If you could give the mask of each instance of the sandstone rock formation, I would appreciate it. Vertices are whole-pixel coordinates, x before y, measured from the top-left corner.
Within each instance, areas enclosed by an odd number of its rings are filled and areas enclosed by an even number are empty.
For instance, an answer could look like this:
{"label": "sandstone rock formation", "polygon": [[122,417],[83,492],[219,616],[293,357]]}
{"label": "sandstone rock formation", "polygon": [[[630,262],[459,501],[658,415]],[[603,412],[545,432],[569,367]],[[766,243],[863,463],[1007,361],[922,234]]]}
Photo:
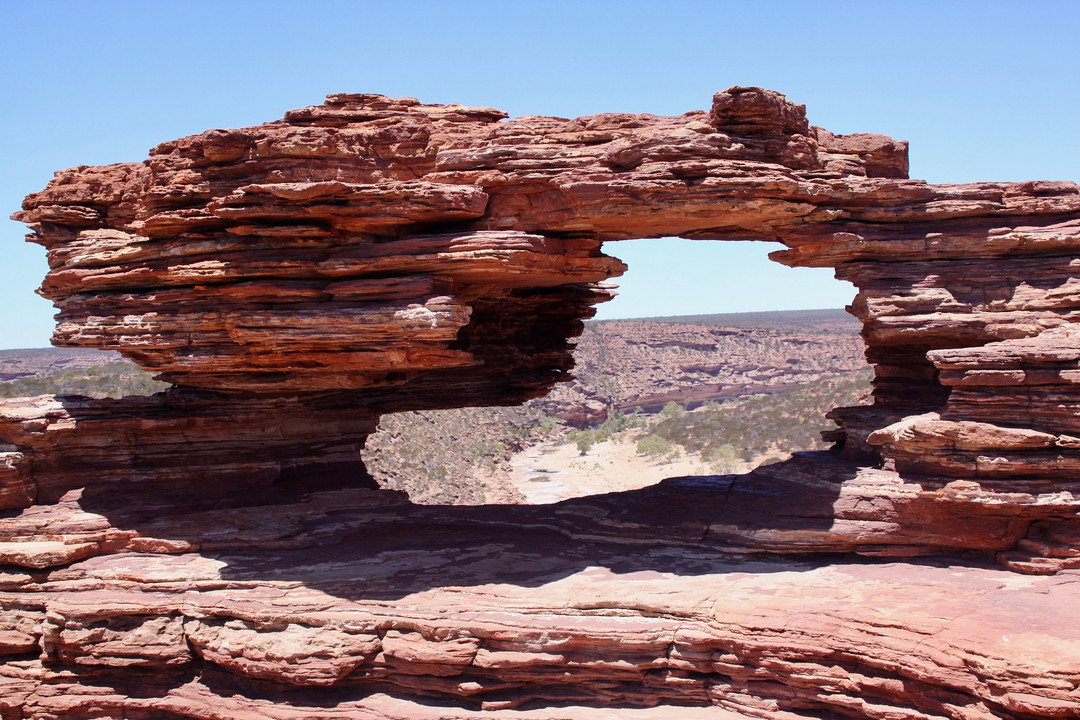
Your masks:
{"label": "sandstone rock formation", "polygon": [[[1080,563],[1077,296],[1072,270],[1080,235],[1080,189],[1058,182],[931,185],[907,178],[906,144],[878,135],[837,136],[809,125],[803,109],[770,90],[735,88],[715,95],[711,110],[676,117],[612,114],[567,120],[364,95],[338,95],[260,127],[206,133],[159,145],[146,162],[63,171],[18,214],[50,255],[42,292],[59,307],[55,344],[116,350],[178,387],[150,399],[37,398],[0,402],[0,655],[0,713],[30,718],[419,717],[768,717],[979,718],[1080,716],[1080,640],[1071,617]],[[808,455],[746,476],[669,481],[656,488],[535,508],[425,508],[372,486],[357,452],[382,412],[518,402],[544,393],[570,370],[569,343],[623,265],[600,251],[603,241],[667,236],[781,241],[777,261],[831,268],[860,289],[853,304],[876,376],[873,406],[836,410],[838,455]]]}

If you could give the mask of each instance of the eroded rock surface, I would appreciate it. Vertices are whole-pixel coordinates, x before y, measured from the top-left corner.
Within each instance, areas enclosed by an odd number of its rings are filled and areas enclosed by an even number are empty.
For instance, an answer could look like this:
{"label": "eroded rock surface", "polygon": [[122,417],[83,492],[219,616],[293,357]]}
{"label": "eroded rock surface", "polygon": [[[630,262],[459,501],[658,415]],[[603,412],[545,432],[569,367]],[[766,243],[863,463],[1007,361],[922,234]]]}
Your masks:
{"label": "eroded rock surface", "polygon": [[[664,705],[716,707],[713,717],[842,717],[1066,717],[1075,714],[1080,667],[1080,637],[1071,617],[1080,579],[1074,572],[1050,578],[948,564],[733,562],[722,550],[733,529],[717,525],[726,510],[762,506],[752,483],[730,477],[667,481],[656,488],[541,507],[420,508],[382,490],[317,492],[298,504],[187,513],[142,520],[134,513],[91,514],[74,494],[23,519],[48,516],[52,534],[67,542],[127,528],[108,553],[0,576],[8,659],[0,672],[4,701],[33,717],[137,716],[151,707],[183,717],[381,717],[469,718],[513,707],[533,710],[506,717],[595,717],[591,711],[559,710],[561,704],[624,708],[659,706],[643,717],[691,717]],[[805,543],[823,543],[830,533],[829,503],[821,502],[816,529],[798,516],[811,508],[758,512],[776,527],[762,545],[797,532]],[[379,710],[390,696],[399,698],[396,710]],[[797,464],[786,475],[800,478]]]}
{"label": "eroded rock surface", "polygon": [[[766,717],[979,718],[1080,716],[1080,642],[1073,619],[1080,561],[1077,295],[1073,269],[1080,237],[1080,190],[1055,182],[931,185],[907,178],[906,144],[878,135],[837,136],[808,124],[804,109],[770,90],[734,88],[715,95],[711,109],[669,118],[615,113],[569,120],[362,95],[338,95],[259,127],[205,133],[159,145],[146,162],[62,171],[16,215],[48,250],[50,269],[41,291],[59,307],[56,344],[116,350],[178,387],[148,399],[33,398],[0,402],[0,655],[0,712],[29,718],[416,717]],[[808,455],[743,476],[670,481],[656,488],[531,508],[422,508],[372,486],[357,453],[382,412],[518,402],[542,394],[571,370],[570,343],[623,266],[600,251],[603,241],[665,235],[780,241],[783,264],[830,267],[860,289],[853,304],[875,372],[874,405],[836,410],[838,455]]]}

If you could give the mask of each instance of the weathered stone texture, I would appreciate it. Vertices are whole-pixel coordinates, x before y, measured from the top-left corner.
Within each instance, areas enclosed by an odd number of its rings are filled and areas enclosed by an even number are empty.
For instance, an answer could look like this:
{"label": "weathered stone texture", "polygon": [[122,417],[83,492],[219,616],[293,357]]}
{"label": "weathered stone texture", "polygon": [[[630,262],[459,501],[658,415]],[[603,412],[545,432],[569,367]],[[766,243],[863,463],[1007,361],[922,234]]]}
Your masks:
{"label": "weathered stone texture", "polygon": [[[105,717],[166,707],[174,716],[377,717],[372,692],[403,699],[394,717],[470,718],[511,708],[531,708],[535,718],[636,717],[625,708],[655,707],[646,717],[697,717],[686,705],[715,708],[707,717],[865,717],[942,718],[1067,717],[1077,709],[1080,639],[1070,617],[1078,590],[1075,572],[1050,578],[947,565],[766,562],[732,562],[701,536],[730,494],[726,479],[667,482],[647,491],[565,502],[553,507],[457,508],[412,506],[376,490],[346,490],[312,494],[301,502],[238,510],[208,510],[143,521],[125,513],[89,514],[69,497],[50,516],[54,533],[84,534],[119,524],[127,529],[126,546],[51,570],[10,571],[0,575],[8,660],[0,669],[0,682],[30,717],[83,717],[96,707]],[[610,715],[556,709],[564,704],[620,708]]]}
{"label": "weathered stone texture", "polygon": [[[146,162],[63,171],[18,214],[50,257],[42,292],[59,307],[56,344],[117,350],[179,387],[149,399],[36,398],[0,402],[0,710],[5,717],[320,718],[868,717],[910,720],[1080,716],[1080,642],[1073,619],[1080,563],[1077,290],[1074,270],[1080,238],[1080,190],[1070,182],[931,184],[907,178],[906,144],[880,135],[837,136],[808,124],[804,108],[757,87],[717,93],[710,109],[674,117],[622,114],[507,119],[501,111],[343,93],[262,126],[204,133],[157,146]],[[521,402],[544,393],[571,370],[570,343],[624,266],[600,251],[606,240],[667,236],[781,241],[775,260],[794,266],[832,267],[860,290],[853,303],[876,375],[873,406],[836,409],[838,455],[803,457],[744,476],[668,482],[656,488],[535,508],[424,509],[371,486],[357,452],[384,411]]]}

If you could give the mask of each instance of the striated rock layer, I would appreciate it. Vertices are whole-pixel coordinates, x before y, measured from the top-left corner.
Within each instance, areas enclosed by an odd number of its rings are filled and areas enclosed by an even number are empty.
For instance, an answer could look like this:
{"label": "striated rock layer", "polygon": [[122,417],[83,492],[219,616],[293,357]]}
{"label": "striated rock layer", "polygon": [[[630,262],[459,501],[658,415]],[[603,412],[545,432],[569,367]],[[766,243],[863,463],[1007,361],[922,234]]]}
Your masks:
{"label": "striated rock layer", "polygon": [[[0,714],[17,718],[432,717],[763,717],[980,718],[1080,716],[1080,645],[1071,616],[1080,578],[1079,296],[1073,270],[1080,239],[1080,189],[1055,182],[932,185],[907,178],[906,144],[878,135],[837,136],[808,124],[803,107],[759,88],[733,88],[714,97],[711,109],[675,117],[610,114],[567,120],[364,95],[337,95],[259,127],[206,133],[159,145],[144,162],[62,171],[16,215],[48,251],[50,270],[40,291],[59,307],[55,344],[117,350],[177,387],[150,399],[31,398],[0,402]],[[653,489],[534,508],[425,509],[372,485],[357,452],[383,412],[518,402],[543,394],[571,370],[570,343],[624,265],[600,252],[602,242],[651,236],[779,241],[774,258],[789,265],[828,267],[860,289],[853,303],[876,375],[873,405],[837,409],[837,455],[808,455],[743,476],[674,481]]]}
{"label": "striated rock layer", "polygon": [[668,481],[653,489],[542,506],[457,508],[412,506],[384,491],[346,490],[313,494],[302,503],[238,510],[212,510],[147,520],[89,512],[71,495],[48,512],[39,505],[23,518],[27,526],[47,516],[50,530],[72,539],[126,530],[110,552],[51,570],[10,571],[0,576],[0,599],[6,610],[0,628],[0,707],[17,717],[354,718],[785,718],[935,718],[1076,717],[1080,676],[1080,628],[1072,621],[1080,575],[1025,576],[998,569],[912,564],[733,562],[718,551],[709,524],[727,508],[730,478]]}

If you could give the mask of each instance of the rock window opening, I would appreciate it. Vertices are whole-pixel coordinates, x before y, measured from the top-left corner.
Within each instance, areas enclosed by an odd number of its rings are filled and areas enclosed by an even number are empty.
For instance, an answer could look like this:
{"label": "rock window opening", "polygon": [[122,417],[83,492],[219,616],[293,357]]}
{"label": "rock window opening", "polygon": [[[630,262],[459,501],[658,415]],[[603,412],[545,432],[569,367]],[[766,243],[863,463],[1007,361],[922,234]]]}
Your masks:
{"label": "rock window opening", "polygon": [[518,407],[485,407],[386,414],[364,449],[365,464],[382,485],[404,491],[421,504],[548,503],[568,498],[644,487],[668,477],[744,473],[761,464],[786,460],[792,452],[828,449],[833,443],[821,437],[837,427],[824,415],[834,408],[867,402],[871,376],[857,320],[842,308],[856,295],[850,284],[833,279],[831,269],[787,268],[767,258],[778,244],[747,241],[704,242],[670,238],[605,242],[603,251],[624,261],[630,269],[616,280],[618,296],[601,305],[576,342],[574,380],[556,385],[550,393]]}

